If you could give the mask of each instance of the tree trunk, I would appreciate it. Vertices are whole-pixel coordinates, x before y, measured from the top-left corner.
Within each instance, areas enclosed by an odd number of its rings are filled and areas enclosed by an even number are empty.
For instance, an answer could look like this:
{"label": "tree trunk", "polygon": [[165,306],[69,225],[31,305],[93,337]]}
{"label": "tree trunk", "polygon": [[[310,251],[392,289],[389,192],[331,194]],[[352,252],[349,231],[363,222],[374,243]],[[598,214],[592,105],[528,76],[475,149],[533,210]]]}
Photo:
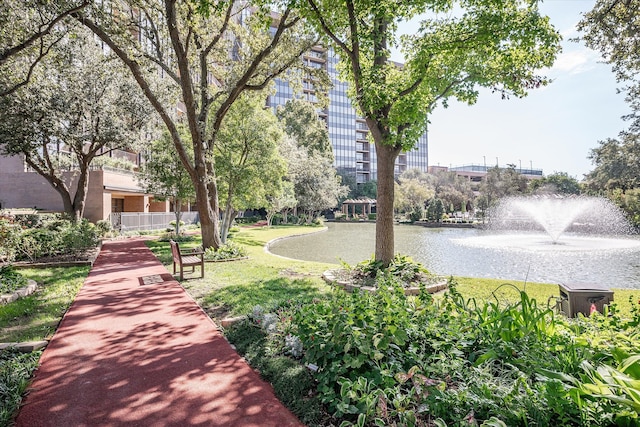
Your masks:
{"label": "tree trunk", "polygon": [[227,238],[230,228],[231,224],[238,212],[233,209],[232,202],[232,195],[234,191],[234,186],[230,183],[227,194],[227,199],[224,212],[223,213],[222,223],[220,232],[221,238],[221,242],[226,245]]}
{"label": "tree trunk", "polygon": [[221,240],[223,244],[226,244],[228,234],[231,227],[232,222],[236,217],[239,211],[234,210],[231,206],[227,205],[223,215],[223,219],[221,229],[220,231],[221,235]]}
{"label": "tree trunk", "polygon": [[77,223],[81,221],[83,217],[86,204],[86,199],[88,191],[89,181],[89,165],[93,158],[92,157],[88,159],[80,160],[82,163],[80,167],[80,173],[78,179],[76,190],[73,202],[73,214],[72,218],[73,222]]}
{"label": "tree trunk", "polygon": [[400,152],[400,148],[376,143],[377,163],[377,205],[376,228],[375,259],[382,262],[384,268],[388,267],[394,256],[394,174],[395,160]]}
{"label": "tree trunk", "polygon": [[180,233],[180,223],[182,215],[182,213],[181,200],[178,198],[174,200],[174,212],[176,219],[175,233],[177,237]]}

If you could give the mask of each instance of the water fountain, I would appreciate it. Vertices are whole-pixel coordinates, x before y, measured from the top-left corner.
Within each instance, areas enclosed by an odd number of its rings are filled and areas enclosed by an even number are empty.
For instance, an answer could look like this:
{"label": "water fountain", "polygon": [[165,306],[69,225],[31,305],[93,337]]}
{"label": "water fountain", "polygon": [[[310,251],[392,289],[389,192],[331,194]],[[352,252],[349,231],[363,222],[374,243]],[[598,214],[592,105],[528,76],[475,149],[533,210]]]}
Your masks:
{"label": "water fountain", "polygon": [[632,233],[632,229],[621,210],[607,199],[597,197],[550,195],[506,198],[490,211],[487,229],[495,233],[468,241],[467,244],[488,247],[501,247],[535,251],[585,251],[626,249],[640,247],[638,240],[626,238]]}

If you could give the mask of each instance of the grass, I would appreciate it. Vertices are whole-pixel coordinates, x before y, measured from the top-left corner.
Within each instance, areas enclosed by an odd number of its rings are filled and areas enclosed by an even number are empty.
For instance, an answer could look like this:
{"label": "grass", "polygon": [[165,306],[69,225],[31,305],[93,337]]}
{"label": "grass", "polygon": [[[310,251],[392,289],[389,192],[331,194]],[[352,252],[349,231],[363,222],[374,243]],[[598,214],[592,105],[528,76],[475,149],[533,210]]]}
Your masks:
{"label": "grass", "polygon": [[[256,305],[270,307],[288,299],[320,296],[331,289],[321,278],[322,272],[337,265],[294,260],[275,256],[263,250],[267,242],[280,237],[321,231],[318,227],[287,227],[261,228],[244,227],[230,237],[232,241],[243,246],[247,251],[248,259],[239,261],[215,263],[205,263],[205,277],[186,280],[182,283],[185,288],[208,313],[215,319],[231,316],[247,314]],[[165,242],[149,241],[146,243],[165,265],[172,264],[169,244]],[[181,243],[181,248],[185,249],[199,245],[200,241]]]}
{"label": "grass", "polygon": [[27,278],[34,280],[38,283],[38,290],[33,294],[6,305],[0,307],[0,342],[18,342],[43,340],[51,337],[62,317],[73,301],[89,271],[89,267],[76,267],[64,268],[60,267],[47,269],[24,269],[19,271]]}
{"label": "grass", "polygon": [[[526,283],[519,281],[510,281],[498,279],[475,278],[465,277],[454,277],[459,284],[458,289],[465,298],[474,298],[478,301],[508,302],[512,303],[516,302],[520,299],[520,295],[516,289],[525,291],[529,297],[545,307],[549,304],[551,309],[555,304],[555,299],[550,300],[550,298],[559,297],[559,291],[558,284]],[[629,315],[631,312],[632,305],[637,304],[640,297],[640,290],[636,289],[614,289],[614,302],[622,314]],[[505,284],[514,285],[512,286],[501,286]]]}

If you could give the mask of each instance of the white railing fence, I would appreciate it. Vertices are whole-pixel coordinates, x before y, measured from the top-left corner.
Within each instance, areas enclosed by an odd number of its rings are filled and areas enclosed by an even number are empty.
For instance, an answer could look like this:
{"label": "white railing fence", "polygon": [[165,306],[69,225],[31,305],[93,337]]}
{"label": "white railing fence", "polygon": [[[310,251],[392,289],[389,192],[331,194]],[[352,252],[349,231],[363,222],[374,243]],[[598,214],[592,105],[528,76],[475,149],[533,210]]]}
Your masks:
{"label": "white railing fence", "polygon": [[[110,214],[110,219],[113,229],[123,232],[130,231],[156,230],[165,229],[171,227],[170,222],[176,219],[174,212],[162,213],[143,213],[119,212]],[[181,220],[187,225],[197,223],[199,220],[198,212],[191,211],[182,213]]]}

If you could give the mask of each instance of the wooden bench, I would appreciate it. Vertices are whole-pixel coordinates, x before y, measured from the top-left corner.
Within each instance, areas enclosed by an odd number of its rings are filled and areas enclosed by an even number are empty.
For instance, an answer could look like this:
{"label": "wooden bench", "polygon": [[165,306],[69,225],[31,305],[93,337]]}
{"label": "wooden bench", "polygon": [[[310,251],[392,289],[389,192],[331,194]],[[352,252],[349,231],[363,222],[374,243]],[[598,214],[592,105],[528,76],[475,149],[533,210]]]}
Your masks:
{"label": "wooden bench", "polygon": [[177,242],[170,240],[173,260],[173,274],[176,274],[176,265],[178,265],[180,269],[180,280],[183,281],[183,271],[184,267],[192,266],[192,273],[195,272],[195,266],[200,265],[201,269],[201,277],[204,277],[204,251],[195,249],[193,251],[182,253]]}

